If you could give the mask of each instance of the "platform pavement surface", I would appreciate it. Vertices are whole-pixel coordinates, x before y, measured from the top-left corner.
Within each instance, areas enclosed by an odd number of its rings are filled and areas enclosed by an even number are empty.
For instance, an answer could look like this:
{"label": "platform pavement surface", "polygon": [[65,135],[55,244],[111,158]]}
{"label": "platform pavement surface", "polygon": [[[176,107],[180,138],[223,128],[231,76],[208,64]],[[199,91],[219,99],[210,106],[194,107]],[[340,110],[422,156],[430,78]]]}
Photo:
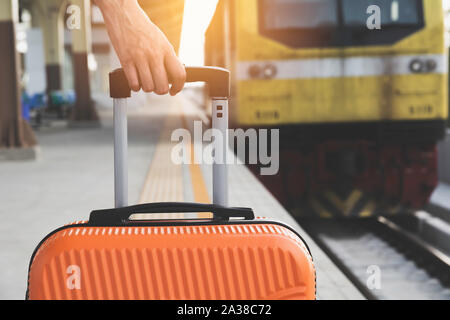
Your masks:
{"label": "platform pavement surface", "polygon": [[[90,211],[97,208],[108,208],[113,206],[113,145],[112,112],[109,99],[105,97],[97,97],[99,113],[101,117],[102,127],[98,129],[69,129],[62,123],[36,131],[40,146],[40,156],[37,161],[15,162],[0,162],[0,199],[1,203],[0,214],[2,221],[0,225],[0,299],[24,299],[29,260],[35,247],[46,234],[58,227],[67,223],[88,218]],[[358,299],[363,298],[345,277],[301,229],[297,224],[257,181],[245,167],[239,166],[232,170],[230,185],[240,185],[252,191],[244,197],[235,189],[230,196],[233,205],[252,205],[260,216],[276,212],[276,217],[294,226],[305,238],[312,250],[317,270],[319,299]],[[129,104],[129,203],[138,202],[164,121],[167,109],[173,104],[166,97],[140,96],[132,98]],[[207,185],[210,186],[210,172],[207,167],[202,169]],[[186,189],[184,199],[190,201],[189,190]]]}
{"label": "platform pavement surface", "polygon": [[[101,118],[102,126],[98,129],[68,129],[64,123],[55,123],[52,127],[40,129],[36,132],[40,147],[40,155],[37,161],[11,162],[0,162],[0,214],[1,218],[0,229],[0,299],[24,299],[25,295],[28,266],[31,255],[35,247],[46,234],[58,227],[79,220],[87,219],[91,210],[97,208],[110,208],[114,206],[113,185],[113,144],[112,111],[109,99],[100,97],[101,105],[98,109]],[[139,197],[165,115],[162,108],[146,108],[142,106],[147,104],[144,98],[135,97],[129,104],[129,202],[137,203]],[[158,98],[152,96],[153,104],[158,105]]]}

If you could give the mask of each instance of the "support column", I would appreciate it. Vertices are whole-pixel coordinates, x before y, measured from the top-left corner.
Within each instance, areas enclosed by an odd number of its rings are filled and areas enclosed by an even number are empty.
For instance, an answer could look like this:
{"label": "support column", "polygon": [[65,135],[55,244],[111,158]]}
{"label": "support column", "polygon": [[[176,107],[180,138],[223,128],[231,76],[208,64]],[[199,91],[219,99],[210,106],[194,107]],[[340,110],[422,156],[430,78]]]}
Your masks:
{"label": "support column", "polygon": [[58,0],[38,0],[32,4],[40,9],[35,11],[39,13],[39,24],[43,34],[46,68],[46,93],[49,99],[48,107],[52,108],[50,96],[52,92],[62,90],[62,69],[64,61],[64,36],[63,13],[62,12],[64,1]]}
{"label": "support column", "polygon": [[24,160],[35,159],[37,155],[37,142],[34,134],[29,124],[23,119],[22,114],[20,83],[20,76],[21,72],[20,61],[16,48],[16,34],[15,25],[18,21],[18,0],[0,0],[0,102],[0,160]]}
{"label": "support column", "polygon": [[54,1],[49,3],[45,11],[45,17],[42,21],[42,27],[45,49],[46,72],[47,84],[47,91],[50,92],[60,90],[62,89],[62,69],[64,58],[64,37],[63,16],[61,10],[61,1]]}
{"label": "support column", "polygon": [[71,3],[80,7],[81,11],[81,28],[72,31],[72,47],[73,59],[74,81],[76,96],[76,105],[73,111],[71,119],[71,126],[99,126],[100,124],[98,115],[91,98],[90,76],[88,66],[88,56],[92,49],[91,26],[91,5],[90,0],[72,0]]}

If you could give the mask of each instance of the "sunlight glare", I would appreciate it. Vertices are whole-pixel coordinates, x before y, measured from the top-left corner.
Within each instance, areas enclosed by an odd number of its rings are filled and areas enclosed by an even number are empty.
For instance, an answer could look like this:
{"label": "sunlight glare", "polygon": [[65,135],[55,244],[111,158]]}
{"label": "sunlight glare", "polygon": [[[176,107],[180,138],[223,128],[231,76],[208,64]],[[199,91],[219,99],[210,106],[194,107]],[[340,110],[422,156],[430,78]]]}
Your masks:
{"label": "sunlight glare", "polygon": [[200,66],[204,65],[204,46],[205,38],[204,36],[215,10],[218,0],[185,0],[185,8],[182,31],[180,49],[180,59],[187,65],[191,65]]}

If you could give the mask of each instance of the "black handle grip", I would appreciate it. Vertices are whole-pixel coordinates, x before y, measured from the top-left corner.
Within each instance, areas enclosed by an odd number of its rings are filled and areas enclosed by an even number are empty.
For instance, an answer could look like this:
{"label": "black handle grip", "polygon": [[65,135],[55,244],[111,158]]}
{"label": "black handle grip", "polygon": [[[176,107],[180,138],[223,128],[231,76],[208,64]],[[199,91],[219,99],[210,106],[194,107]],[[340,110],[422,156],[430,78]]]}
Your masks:
{"label": "black handle grip", "polygon": [[[230,95],[230,74],[228,70],[217,67],[186,67],[186,82],[204,82],[208,84],[209,94],[213,97],[228,98]],[[121,68],[110,73],[110,96],[113,98],[127,98],[131,96],[131,89],[129,86],[124,70]]]}
{"label": "black handle grip", "polygon": [[211,204],[187,203],[182,203],[178,202],[172,203],[153,203],[136,205],[127,207],[92,211],[90,215],[89,224],[95,226],[117,226],[125,224],[129,221],[129,217],[134,214],[171,213],[205,212],[212,212],[214,221],[215,220],[225,221],[231,218],[243,218],[246,220],[254,220],[254,213],[252,209],[248,208],[225,207]]}

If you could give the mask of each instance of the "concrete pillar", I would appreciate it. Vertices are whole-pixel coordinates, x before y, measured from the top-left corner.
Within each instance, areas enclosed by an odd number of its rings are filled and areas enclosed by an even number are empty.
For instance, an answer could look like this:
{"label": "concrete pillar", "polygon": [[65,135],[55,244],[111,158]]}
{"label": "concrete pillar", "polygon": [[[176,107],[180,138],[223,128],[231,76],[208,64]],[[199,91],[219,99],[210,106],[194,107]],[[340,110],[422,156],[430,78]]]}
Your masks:
{"label": "concrete pillar", "polygon": [[77,99],[75,107],[72,114],[71,123],[72,126],[99,126],[99,118],[95,108],[92,102],[91,95],[90,79],[88,65],[88,56],[92,49],[91,26],[91,5],[90,0],[72,0],[71,4],[79,6],[81,10],[81,25],[79,29],[72,30],[72,49],[73,59],[74,81],[75,90]]}
{"label": "concrete pillar", "polygon": [[44,37],[46,69],[47,91],[50,92],[60,90],[62,89],[62,69],[64,62],[64,37],[63,16],[61,10],[61,2],[57,3],[54,2],[49,4],[46,10],[46,17],[42,24],[42,29]]}
{"label": "concrete pillar", "polygon": [[16,34],[15,25],[18,21],[18,0],[0,0],[0,102],[0,160],[35,159],[37,154],[37,142],[30,126],[22,117],[22,109],[20,95],[20,79],[21,69],[19,56],[16,50]]}
{"label": "concrete pillar", "polygon": [[[63,10],[65,1],[57,0],[39,0],[33,3],[33,6],[38,8],[38,10],[32,10],[38,14],[39,25],[40,25],[42,31],[44,43],[46,70],[46,94],[50,97],[51,92],[61,90],[62,88],[62,71],[64,60],[64,31]],[[51,100],[49,100],[49,107],[51,107]]]}

